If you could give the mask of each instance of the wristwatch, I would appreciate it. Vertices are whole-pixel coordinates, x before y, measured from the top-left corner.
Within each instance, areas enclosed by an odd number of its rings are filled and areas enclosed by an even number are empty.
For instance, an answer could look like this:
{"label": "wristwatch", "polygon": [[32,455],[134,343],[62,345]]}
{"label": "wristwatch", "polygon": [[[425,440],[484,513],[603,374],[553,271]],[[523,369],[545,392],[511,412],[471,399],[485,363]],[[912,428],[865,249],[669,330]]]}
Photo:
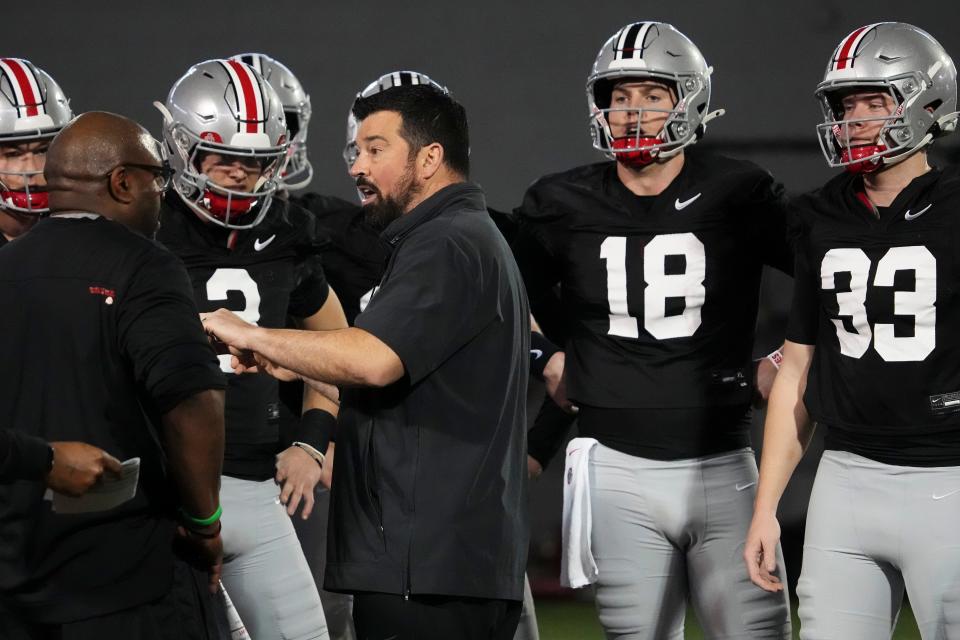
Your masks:
{"label": "wristwatch", "polygon": [[48,462],[46,472],[49,473],[52,471],[54,464],[54,459],[55,453],[54,449],[52,445],[48,444]]}

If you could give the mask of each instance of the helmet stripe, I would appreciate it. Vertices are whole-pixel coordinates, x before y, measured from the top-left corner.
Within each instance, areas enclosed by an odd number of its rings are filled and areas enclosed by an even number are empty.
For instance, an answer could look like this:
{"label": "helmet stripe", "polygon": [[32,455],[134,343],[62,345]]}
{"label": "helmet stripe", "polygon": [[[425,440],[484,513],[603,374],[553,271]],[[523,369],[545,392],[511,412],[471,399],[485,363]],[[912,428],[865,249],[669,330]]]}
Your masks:
{"label": "helmet stripe", "polygon": [[46,112],[41,102],[41,94],[37,80],[31,69],[20,60],[13,58],[0,59],[0,66],[9,78],[14,89],[17,102],[18,113],[21,117],[35,116]]}
{"label": "helmet stripe", "polygon": [[644,23],[633,42],[632,47],[633,47],[632,56],[634,58],[643,58],[643,48],[647,35],[654,23],[648,22]]}
{"label": "helmet stripe", "polygon": [[227,60],[226,65],[236,89],[240,120],[245,121],[247,133],[256,133],[261,132],[262,124],[261,112],[258,106],[262,106],[262,101],[259,95],[259,85],[252,73],[251,68],[240,62],[233,60]]}
{"label": "helmet stripe", "polygon": [[844,69],[853,67],[855,54],[860,43],[863,39],[877,24],[876,23],[859,28],[851,33],[844,41],[838,49],[837,57],[834,62],[834,70]]}
{"label": "helmet stripe", "polygon": [[623,28],[617,37],[614,49],[614,60],[621,60],[626,58],[635,59],[642,59],[643,55],[643,46],[650,28],[656,23],[650,22],[637,22]]}

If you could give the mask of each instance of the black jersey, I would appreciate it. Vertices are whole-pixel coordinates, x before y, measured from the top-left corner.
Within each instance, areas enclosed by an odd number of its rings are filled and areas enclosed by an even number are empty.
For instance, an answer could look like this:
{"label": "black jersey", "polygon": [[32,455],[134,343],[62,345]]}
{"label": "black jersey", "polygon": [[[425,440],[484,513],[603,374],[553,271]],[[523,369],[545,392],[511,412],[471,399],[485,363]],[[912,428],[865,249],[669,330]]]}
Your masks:
{"label": "black jersey", "polygon": [[[329,290],[320,261],[321,243],[311,231],[314,226],[311,214],[295,204],[275,199],[264,221],[252,229],[237,232],[231,248],[227,246],[231,231],[203,221],[173,194],[164,201],[158,239],[183,260],[190,276],[197,305],[202,313],[224,307],[263,327],[284,328],[289,316],[304,318],[315,314],[326,301]],[[228,377],[226,400],[226,445],[224,474],[251,479],[266,479],[274,475],[274,456],[281,447],[279,431],[279,405],[276,379],[264,374],[238,376],[232,373],[229,355],[221,355],[221,364]]]}
{"label": "black jersey", "polygon": [[310,211],[315,218],[318,228],[329,237],[330,243],[324,250],[323,266],[331,287],[336,291],[348,321],[352,325],[356,317],[365,306],[383,274],[390,251],[389,244],[381,238],[379,233],[364,223],[364,215],[360,206],[335,197],[312,193],[296,197],[295,202]]}
{"label": "black jersey", "polygon": [[844,173],[796,202],[802,233],[798,246],[795,296],[787,338],[792,341],[816,346],[803,400],[813,420],[828,425],[827,445],[891,464],[926,466],[960,465],[960,339],[956,330],[960,323],[960,217],[960,171],[954,168],[946,171],[934,170],[914,180],[889,207],[876,211],[862,193],[862,178]]}
{"label": "black jersey", "polygon": [[579,404],[609,409],[636,408],[683,408],[749,404],[752,390],[751,358],[762,267],[765,263],[789,271],[792,255],[787,242],[786,219],[780,188],[768,173],[749,162],[690,152],[679,175],[661,195],[644,199],[633,194],[618,179],[614,162],[591,165],[543,178],[531,186],[519,210],[521,228],[515,249],[532,300],[547,295],[558,281],[569,333],[566,346],[568,394]]}

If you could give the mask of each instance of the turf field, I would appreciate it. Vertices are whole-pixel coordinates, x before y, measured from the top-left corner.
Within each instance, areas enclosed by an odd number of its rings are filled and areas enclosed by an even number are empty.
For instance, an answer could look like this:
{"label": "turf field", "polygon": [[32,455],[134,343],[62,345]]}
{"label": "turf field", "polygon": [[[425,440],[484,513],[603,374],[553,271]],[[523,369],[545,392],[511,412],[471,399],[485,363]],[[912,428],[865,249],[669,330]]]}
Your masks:
{"label": "turf field", "polygon": [[[603,640],[603,634],[597,621],[593,603],[569,600],[536,599],[536,608],[541,640]],[[913,615],[909,607],[904,606],[892,640],[919,640],[920,638]],[[685,637],[689,640],[702,640],[704,636],[697,623],[692,611],[688,611]],[[798,638],[799,625],[796,613],[796,602],[793,602],[793,637]]]}

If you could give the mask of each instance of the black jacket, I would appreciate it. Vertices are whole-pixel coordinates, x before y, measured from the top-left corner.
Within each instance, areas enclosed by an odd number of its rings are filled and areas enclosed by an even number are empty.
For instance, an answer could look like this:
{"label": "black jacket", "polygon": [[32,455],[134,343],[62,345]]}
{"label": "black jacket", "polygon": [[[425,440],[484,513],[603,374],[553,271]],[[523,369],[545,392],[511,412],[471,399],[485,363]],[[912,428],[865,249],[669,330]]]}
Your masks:
{"label": "black jacket", "polygon": [[356,326],[373,334],[393,349],[404,363],[405,377],[384,389],[350,389],[344,394],[335,463],[325,587],[332,590],[450,595],[521,600],[529,531],[526,502],[525,398],[528,378],[529,310],[519,273],[508,246],[487,213],[481,190],[472,184],[456,184],[445,188],[390,225],[383,234],[393,247],[384,277],[365,311],[357,317]]}

